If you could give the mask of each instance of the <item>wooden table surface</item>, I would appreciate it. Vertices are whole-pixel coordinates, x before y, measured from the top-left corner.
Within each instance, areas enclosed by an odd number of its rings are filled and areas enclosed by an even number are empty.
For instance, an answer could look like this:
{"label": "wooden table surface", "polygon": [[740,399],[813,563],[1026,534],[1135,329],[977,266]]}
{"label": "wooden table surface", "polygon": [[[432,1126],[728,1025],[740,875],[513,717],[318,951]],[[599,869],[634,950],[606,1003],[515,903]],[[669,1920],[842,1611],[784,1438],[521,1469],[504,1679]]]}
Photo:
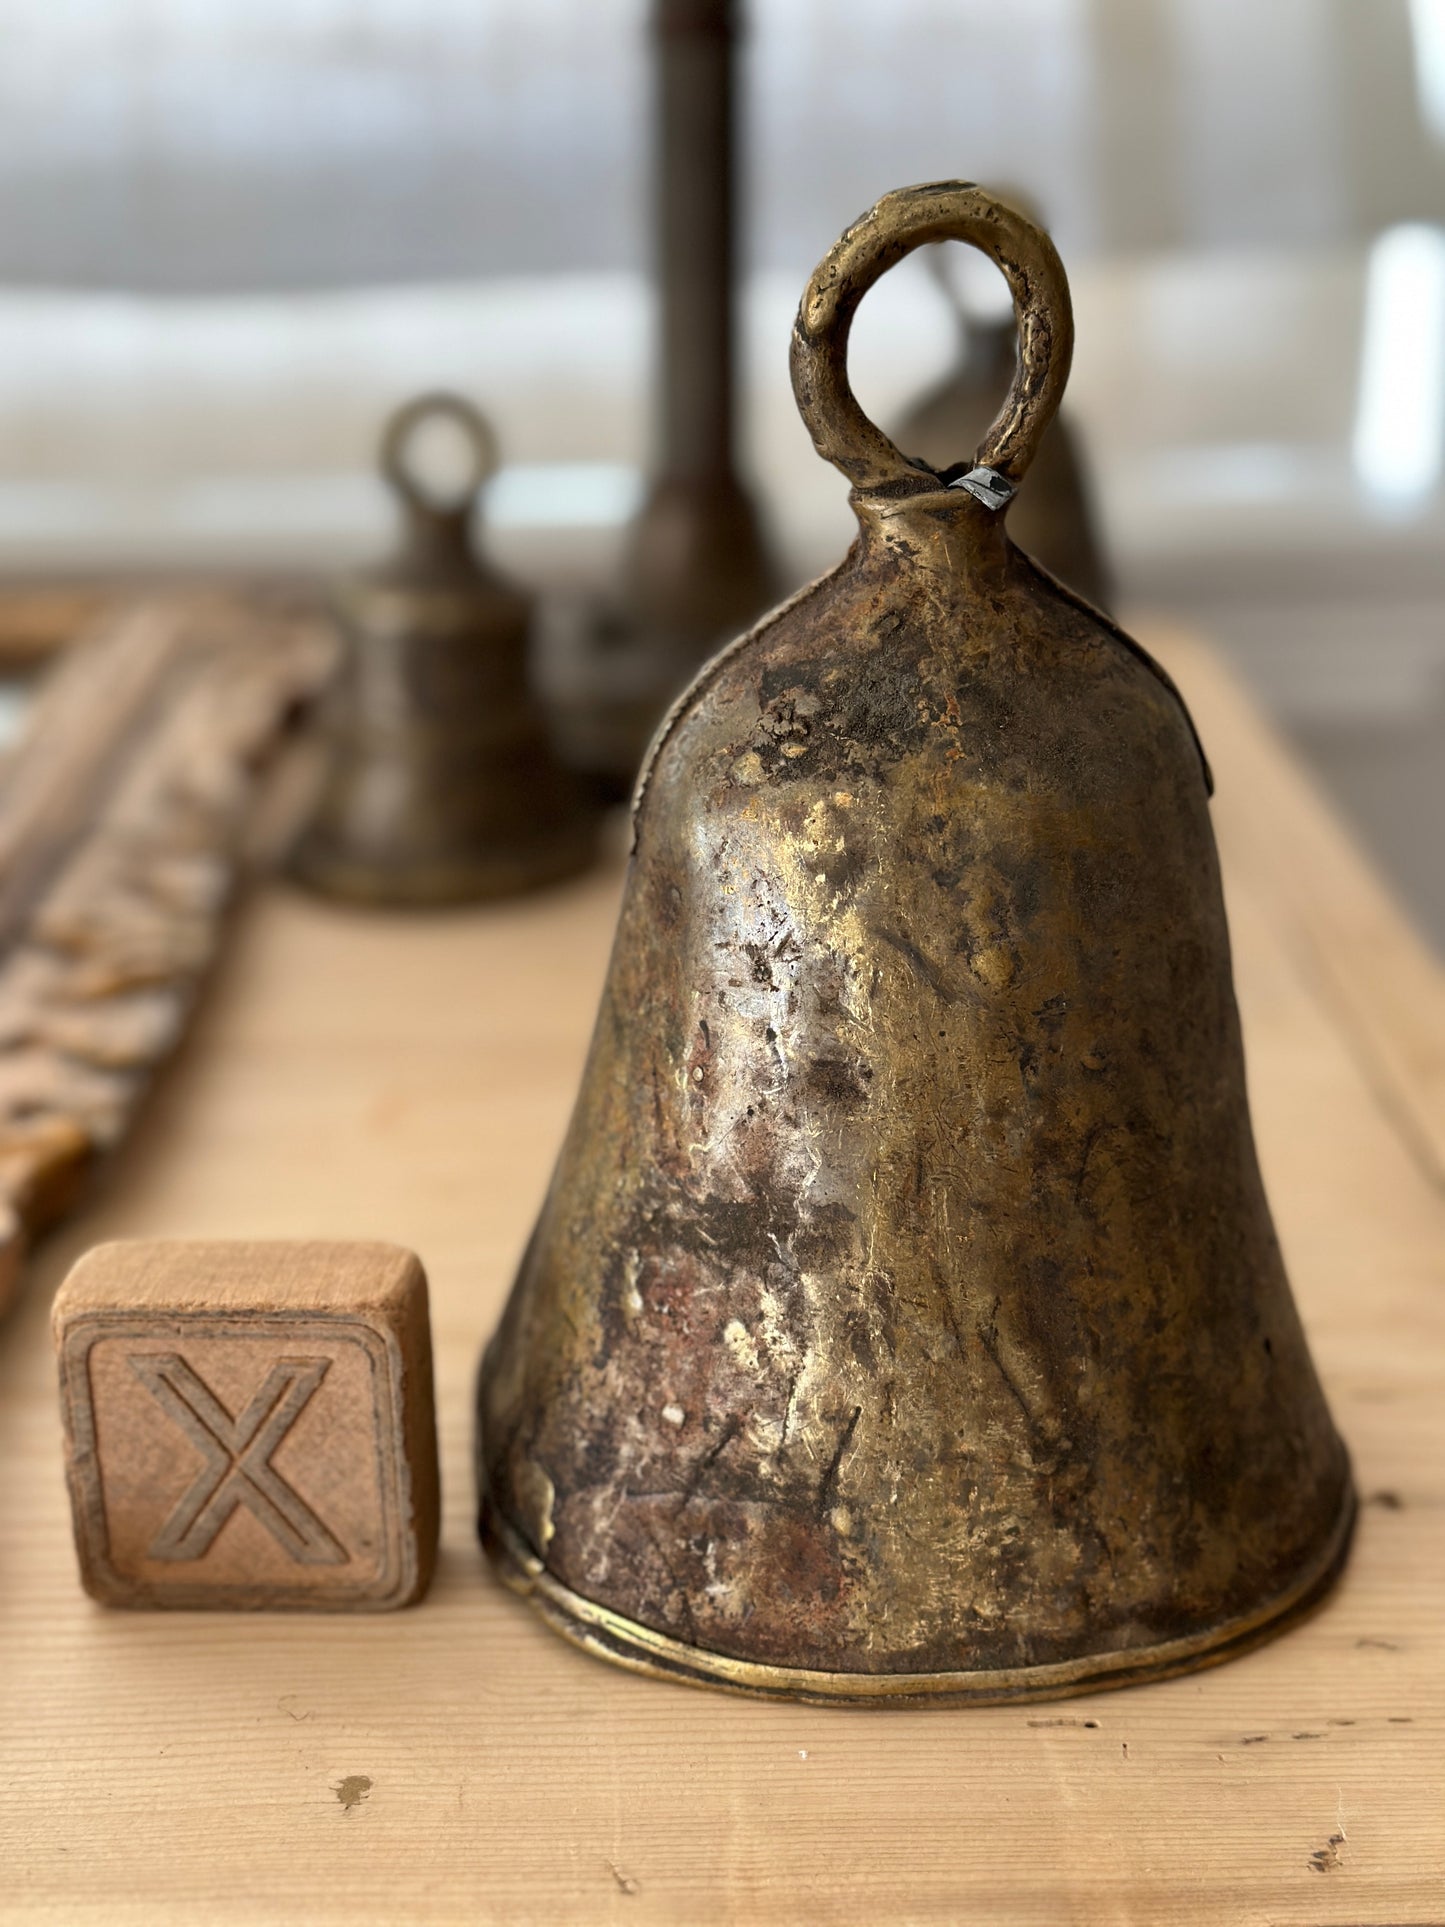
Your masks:
{"label": "wooden table surface", "polygon": [[[1198,1676],[1049,1706],[868,1712],[747,1703],[630,1677],[573,1652],[489,1577],[473,1540],[469,1402],[474,1370],[540,1198],[574,1092],[609,940],[621,866],[508,909],[411,918],[349,914],[269,886],[248,902],[193,1035],[89,1207],[46,1248],[0,1340],[0,1918],[63,1921],[809,1921],[1445,1923],[1445,992],[1440,974],[1351,845],[1206,650],[1154,636],[1190,697],[1212,758],[1258,1137],[1297,1298],[1366,1502],[1345,1581],[1318,1616],[1256,1654]],[[47,1303],[74,1254],[116,1235],[377,1236],[416,1247],[431,1275],[446,1502],[439,1580],[419,1609],[377,1618],[118,1614],[92,1605],[78,1589],[65,1500]]]}

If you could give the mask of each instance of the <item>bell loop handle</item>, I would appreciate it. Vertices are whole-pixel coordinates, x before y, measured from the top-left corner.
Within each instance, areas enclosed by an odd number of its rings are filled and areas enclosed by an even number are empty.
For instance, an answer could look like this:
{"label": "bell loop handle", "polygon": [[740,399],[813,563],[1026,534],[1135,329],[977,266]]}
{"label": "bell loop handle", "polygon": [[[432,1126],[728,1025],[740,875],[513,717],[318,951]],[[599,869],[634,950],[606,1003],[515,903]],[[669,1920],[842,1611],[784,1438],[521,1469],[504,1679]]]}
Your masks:
{"label": "bell loop handle", "polygon": [[998,266],[1010,288],[1018,326],[1019,352],[1015,376],[998,415],[979,446],[969,473],[951,483],[992,508],[1003,507],[1022,479],[1059,404],[1067,380],[1073,345],[1072,310],[1065,271],[1052,242],[1039,226],[973,183],[943,181],[904,189],[886,195],[846,231],[816,269],[802,297],[791,344],[791,374],[797,406],[819,454],[839,469],[859,493],[908,494],[941,484],[934,471],[907,458],[864,412],[852,392],[847,373],[847,346],[853,318],[864,295],[890,267],[923,244],[953,239],[976,246]]}
{"label": "bell loop handle", "polygon": [[[380,452],[381,472],[411,510],[423,518],[451,520],[467,517],[481,489],[499,466],[497,443],[489,423],[469,400],[458,394],[441,390],[420,395],[396,410],[385,427]],[[441,495],[417,474],[409,457],[414,435],[425,422],[439,419],[451,421],[463,431],[472,457],[469,476],[456,493]]]}

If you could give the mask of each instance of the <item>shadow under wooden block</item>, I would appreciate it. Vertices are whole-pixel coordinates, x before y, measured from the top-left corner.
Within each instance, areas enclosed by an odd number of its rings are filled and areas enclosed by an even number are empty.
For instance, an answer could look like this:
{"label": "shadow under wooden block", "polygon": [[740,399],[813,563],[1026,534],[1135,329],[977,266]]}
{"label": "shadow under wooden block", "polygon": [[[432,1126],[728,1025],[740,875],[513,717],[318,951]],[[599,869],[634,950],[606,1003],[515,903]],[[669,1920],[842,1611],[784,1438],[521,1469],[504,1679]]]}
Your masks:
{"label": "shadow under wooden block", "polygon": [[83,1583],[99,1602],[126,1607],[381,1610],[412,1603],[427,1589],[436,1556],[439,1495],[426,1282],[420,1262],[410,1251],[375,1243],[133,1242],[100,1245],[78,1261],[57,1296],[54,1317],[74,1524]]}

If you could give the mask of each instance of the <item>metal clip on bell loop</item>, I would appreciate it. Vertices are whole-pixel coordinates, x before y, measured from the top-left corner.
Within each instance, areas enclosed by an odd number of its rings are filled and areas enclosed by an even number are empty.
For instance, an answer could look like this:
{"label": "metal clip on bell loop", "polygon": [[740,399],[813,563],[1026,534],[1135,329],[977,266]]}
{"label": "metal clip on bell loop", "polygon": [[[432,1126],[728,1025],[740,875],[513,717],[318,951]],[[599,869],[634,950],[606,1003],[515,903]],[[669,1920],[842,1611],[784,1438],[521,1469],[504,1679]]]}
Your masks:
{"label": "metal clip on bell loop", "polygon": [[[456,394],[422,394],[394,413],[382,437],[380,467],[402,507],[401,541],[391,562],[339,584],[332,600],[347,643],[344,663],[321,719],[325,772],[316,809],[290,856],[295,877],[323,893],[376,904],[442,903],[503,896],[567,876],[591,860],[596,820],[577,783],[556,761],[528,678],[532,598],[501,578],[476,552],[472,533],[479,494],[498,464],[494,436],[475,406]],[[471,458],[467,480],[451,495],[435,493],[415,471],[412,451],[419,431],[441,421],[462,432]]]}
{"label": "metal clip on bell loop", "polygon": [[[1341,1569],[1355,1512],[1351,1477],[1296,1315],[1255,1158],[1202,755],[1177,692],[1139,646],[1014,547],[994,498],[1022,481],[1064,391],[1073,333],[1064,270],[1043,232],[971,184],[941,182],[889,195],[842,236],[807,285],[792,341],[794,393],[818,451],[849,478],[861,535],[842,563],[707,665],[660,734],[637,805],[635,849],[591,1055],[549,1194],[479,1381],[482,1530],[504,1576],[557,1628],[602,1658],[694,1685],[827,1702],[985,1701],[1058,1695],[1167,1675],[1244,1650],[1310,1609]],[[982,495],[904,457],[858,407],[846,377],[847,330],[864,292],[912,247],[949,237],[972,242],[1000,266],[1015,298],[1021,351],[1013,383],[970,468]]]}

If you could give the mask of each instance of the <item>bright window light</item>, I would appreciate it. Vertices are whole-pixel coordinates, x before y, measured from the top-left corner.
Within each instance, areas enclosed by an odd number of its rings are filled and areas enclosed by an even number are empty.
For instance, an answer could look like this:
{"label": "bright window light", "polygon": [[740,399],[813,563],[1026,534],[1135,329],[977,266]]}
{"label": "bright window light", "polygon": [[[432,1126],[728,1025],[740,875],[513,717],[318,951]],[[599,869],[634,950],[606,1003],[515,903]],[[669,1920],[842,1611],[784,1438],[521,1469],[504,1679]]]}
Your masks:
{"label": "bright window light", "polygon": [[1435,139],[1445,142],[1445,0],[1409,0],[1409,10],[1414,46],[1416,85],[1422,119]]}
{"label": "bright window light", "polygon": [[1383,505],[1406,508],[1427,498],[1439,484],[1445,452],[1445,233],[1430,225],[1409,222],[1380,233],[1369,253],[1366,277],[1360,377],[1353,445],[1354,468],[1362,487]]}
{"label": "bright window light", "polygon": [[494,526],[512,528],[539,527],[603,528],[623,526],[642,504],[643,475],[631,466],[603,462],[512,464],[502,468],[488,488],[484,518]]}

